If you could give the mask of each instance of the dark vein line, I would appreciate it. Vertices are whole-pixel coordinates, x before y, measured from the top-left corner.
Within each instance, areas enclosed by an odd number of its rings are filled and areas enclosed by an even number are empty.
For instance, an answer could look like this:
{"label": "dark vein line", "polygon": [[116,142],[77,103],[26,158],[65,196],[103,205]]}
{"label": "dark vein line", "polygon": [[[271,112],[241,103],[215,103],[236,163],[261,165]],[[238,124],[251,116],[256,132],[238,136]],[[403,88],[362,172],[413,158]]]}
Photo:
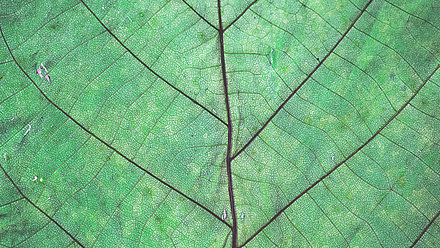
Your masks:
{"label": "dark vein line", "polygon": [[105,73],[117,63],[121,60],[121,58],[125,56],[126,52],[124,52],[115,59],[109,64],[104,65],[104,68],[99,72],[90,80],[87,81],[87,82],[79,92],[78,96],[76,98],[73,102],[72,106],[70,108],[67,113],[69,113],[70,114],[75,107],[77,103],[81,99],[83,94],[86,92],[87,92],[87,88],[91,87],[91,86],[95,81],[96,80],[101,77],[101,75]]}
{"label": "dark vein line", "polygon": [[325,217],[336,230],[342,237],[345,242],[348,245],[343,247],[351,248],[350,247],[350,245],[346,238],[334,222],[329,216],[316,201],[312,196],[312,195],[309,194],[308,196],[310,197],[315,204],[316,206],[322,213]]}
{"label": "dark vein line", "polygon": [[231,231],[229,231],[225,238],[225,240],[224,240],[222,248],[225,248],[227,244],[228,238],[229,240],[229,236],[231,233]]}
{"label": "dark vein line", "polygon": [[419,241],[422,237],[427,231],[430,227],[440,215],[440,211],[439,211],[428,224],[423,230],[421,233],[416,239],[410,247],[411,248],[415,246]]}
{"label": "dark vein line", "polygon": [[[426,162],[418,155],[413,152],[407,148],[402,145],[398,143],[392,139],[383,134],[379,134],[383,137],[396,146],[408,153],[409,153],[418,160],[419,160],[435,174],[440,177],[440,174]],[[401,121],[396,118],[397,121],[401,122]],[[417,209],[416,206],[415,208]],[[427,218],[426,215],[425,217]]]}
{"label": "dark vein line", "polygon": [[[58,170],[64,165],[70,161],[79,151],[85,147],[89,140],[90,140],[91,136],[88,136],[85,141],[74,150],[74,151],[70,153],[70,155],[66,158],[49,174],[46,176],[45,174],[45,180],[47,181],[51,180],[54,175],[56,176],[57,170]],[[27,171],[31,164],[32,160],[37,157],[48,141],[54,137],[58,130],[59,130],[63,127],[62,126],[66,124],[68,120],[68,118],[66,118],[61,125],[60,125],[50,134],[39,148],[39,149],[33,156],[31,161],[27,164],[26,169]],[[48,183],[45,183],[43,187],[37,197],[35,202],[37,205],[47,188],[50,187]],[[19,178],[21,180],[23,176]]]}
{"label": "dark vein line", "polygon": [[[0,144],[0,148],[2,148],[8,144],[12,139],[17,138],[18,140],[18,137],[19,133],[23,131],[27,125],[28,124],[33,122],[50,104],[48,102],[46,105],[42,106],[38,106],[35,110],[36,112],[38,108],[39,110],[35,114],[31,115],[24,121],[23,121],[22,125],[19,125],[19,127],[15,133],[12,132],[14,131],[11,131],[9,137],[6,138],[8,139],[3,142],[5,143]],[[14,115],[18,118],[19,118],[18,115]]]}
{"label": "dark vein line", "polygon": [[[404,121],[397,118],[395,119],[398,121],[407,128],[411,130],[411,131],[416,133],[420,136],[427,140],[433,144],[440,146],[440,143],[437,142],[427,135],[427,133],[423,133],[419,130],[412,126],[408,124]],[[411,103],[410,106],[412,106]]]}
{"label": "dark vein line", "polygon": [[237,233],[237,222],[235,202],[234,194],[233,189],[232,170],[231,165],[232,160],[231,158],[233,129],[229,99],[228,87],[226,71],[226,67],[224,46],[224,42],[223,37],[224,31],[222,23],[221,8],[221,0],[217,0],[218,7],[219,31],[219,35],[221,62],[222,75],[224,87],[225,101],[227,113],[228,123],[228,134],[227,153],[226,162],[228,182],[228,189],[232,220],[233,220],[233,224],[231,228],[232,236],[232,248],[237,248]]}
{"label": "dark vein line", "polygon": [[402,112],[416,96],[424,86],[437,71],[440,67],[440,63],[435,69],[428,77],[419,87],[417,90],[399,110],[378,130],[377,130],[375,134],[357,149],[353,152],[324,175],[296,197],[288,204],[276,214],[265,224],[255,233],[247,240],[243,244],[241,247],[245,245],[255,237],[259,233],[279,216],[288,208],[301,197],[330,175],[357,153],[373,140],[384,128]]}
{"label": "dark vein line", "polygon": [[313,247],[307,238],[294,224],[285,212],[284,211],[284,215],[294,228],[305,240],[308,243],[309,247]]}
{"label": "dark vein line", "polygon": [[241,18],[250,7],[255,4],[258,0],[255,0],[245,8],[243,12],[242,10],[242,13],[235,18],[230,24],[225,27],[223,31],[225,32],[225,31],[237,21]]}
{"label": "dark vein line", "polygon": [[60,107],[51,100],[41,89],[17,61],[10,48],[3,33],[1,26],[0,27],[0,32],[8,50],[11,56],[16,64],[25,75],[34,85],[44,98],[67,117],[82,129],[89,134],[106,146],[115,152],[126,160],[134,165],[164,185],[173,190],[184,197],[200,207],[229,227],[232,225],[229,224],[203,205],[164,181],[155,175],[145,169],[128,157],[123,154],[118,150],[97,136],[92,132],[86,128],[75,119],[67,113]]}
{"label": "dark vein line", "polygon": [[25,198],[23,197],[21,197],[19,198],[9,202],[2,205],[0,205],[0,208],[4,207],[19,201]]}
{"label": "dark vein line", "polygon": [[360,67],[350,60],[342,56],[335,52],[334,54],[343,60],[350,64],[372,80],[376,85],[382,93],[382,94],[388,102],[391,107],[394,111],[397,111],[388,97],[388,96],[381,86],[379,82],[365,70]]}
{"label": "dark vein line", "polygon": [[141,230],[139,239],[137,247],[138,248],[140,247],[140,242],[141,244],[143,234],[146,226],[150,219],[155,215],[157,211],[165,201],[168,197],[171,191],[168,191],[166,195],[154,209],[154,211],[148,216],[143,225]]}
{"label": "dark vein line", "polygon": [[181,0],[196,14],[204,21],[209,25],[214,28],[214,29],[218,31],[219,29],[211,23],[200,14],[189,4],[184,0]]}
{"label": "dark vein line", "polygon": [[271,121],[281,110],[287,103],[298,91],[312,76],[323,64],[326,60],[333,52],[336,48],[346,36],[353,27],[354,25],[359,19],[366,10],[373,0],[370,0],[361,11],[349,27],[327,54],[318,64],[313,70],[302,82],[289,96],[278,108],[266,122],[256,133],[232,158],[232,160],[234,159],[246,149],[258,136],[265,128]]}
{"label": "dark vein line", "polygon": [[432,23],[427,20],[420,17],[416,15],[411,13],[387,0],[384,0],[385,2],[394,7],[400,10],[408,15],[409,15],[415,18],[425,22],[432,26],[434,28],[438,30],[439,32],[440,30],[440,28],[436,26]]}
{"label": "dark vein line", "polygon": [[[263,230],[263,233],[267,240],[268,239],[272,244],[272,245],[278,248],[281,247],[275,243]],[[283,236],[282,232],[280,236],[283,237],[284,235]],[[281,231],[283,230],[281,229],[280,229]]]}
{"label": "dark vein line", "polygon": [[[44,229],[50,224],[52,223],[49,219],[47,222],[39,226],[37,229],[33,230],[32,229],[32,233],[28,234],[28,236],[21,240],[17,243],[13,244],[15,245],[10,247],[11,248],[19,247],[30,239],[31,239],[36,236]],[[75,243],[76,242],[72,240],[71,242]],[[56,213],[52,214],[55,215],[55,214]]]}
{"label": "dark vein line", "polygon": [[[32,3],[34,3],[37,1],[29,1],[25,3],[20,7],[20,8],[15,11],[8,13],[3,14],[5,15],[0,15],[0,17],[4,17],[16,14],[16,13],[20,12],[28,5]],[[3,4],[2,7],[4,6]]]}
{"label": "dark vein line", "polygon": [[22,88],[17,91],[12,93],[12,94],[1,100],[0,101],[0,105],[1,105],[6,101],[18,94],[25,90],[27,87],[31,85],[30,83],[28,84]]}
{"label": "dark vein line", "polygon": [[[271,21],[260,14],[251,9],[250,11],[254,14],[261,19],[265,21],[269,24],[279,29],[293,37],[307,52],[317,60],[319,60],[318,59],[312,51],[298,38],[293,33]],[[302,73],[306,74],[292,57],[286,52],[281,50],[287,57],[289,57]],[[339,31],[335,29],[338,33]],[[265,55],[268,56],[268,54]]]}
{"label": "dark vein line", "polygon": [[[429,117],[440,121],[440,118],[435,116],[420,109],[414,105],[412,104],[410,104],[412,107],[421,113]],[[435,84],[434,81],[433,83]]]}
{"label": "dark vein line", "polygon": [[[370,34],[356,27],[354,27],[355,29],[363,34],[368,37],[377,42],[383,46],[389,49],[399,56],[412,70],[417,75],[420,80],[424,80],[423,79],[411,63],[395,49],[378,39],[374,37]],[[378,56],[381,58],[383,58],[379,56],[381,55]],[[373,17],[374,19],[374,16]]]}
{"label": "dark vein line", "polygon": [[[71,48],[65,53],[56,61],[55,62],[53,66],[51,66],[46,74],[46,75],[50,73],[61,63],[62,63],[65,58],[71,53],[75,52],[75,50],[79,48],[83,45],[89,42],[98,37],[106,32],[104,29],[103,31],[93,35],[92,37],[88,37],[83,41],[75,46]],[[108,42],[107,40],[105,44],[109,43]]]}
{"label": "dark vein line", "polygon": [[172,88],[177,91],[184,96],[203,109],[222,123],[227,126],[227,124],[219,117],[211,111],[209,110],[194,99],[170,83],[161,76],[151,68],[136,55],[135,55],[133,51],[126,46],[117,36],[113,34],[110,30],[97,16],[89,7],[84,1],[85,0],[80,0],[87,9],[95,18],[106,30],[121,46],[125,49],[138,61],[152,73],[157,77],[159,78]]}
{"label": "dark vein line", "polygon": [[79,4],[81,2],[78,2],[73,5],[63,10],[51,18],[41,25],[34,31],[33,31],[31,35],[30,35],[24,40],[20,43],[14,48],[11,50],[17,50],[31,38],[35,35],[44,27],[56,19],[60,16],[68,12]]}
{"label": "dark vein line", "polygon": [[20,189],[12,179],[0,163],[0,168],[1,168],[3,172],[9,180],[13,185],[26,201],[27,201],[34,207],[43,214],[54,223],[62,230],[74,241],[80,246],[84,248],[85,246],[80,243],[76,238],[65,229],[55,220],[40,208],[33,203],[28,197],[24,195],[22,191]]}
{"label": "dark vein line", "polygon": [[10,63],[14,61],[12,60],[7,60],[9,61],[1,62],[0,61],[0,65]]}
{"label": "dark vein line", "polygon": [[[339,199],[325,182],[323,182],[323,183],[325,187],[336,200],[344,207],[347,211],[358,219],[364,222],[363,224],[360,224],[361,228],[362,228],[366,225],[370,228],[377,240],[379,244],[382,248],[384,248],[384,247],[376,232],[369,222],[365,219],[361,217],[357,214],[352,211],[349,207]],[[364,179],[360,177],[347,165],[348,168],[352,173],[363,181],[364,181]],[[356,231],[356,233],[349,234],[349,235],[348,239],[351,241],[358,231]],[[371,184],[369,185],[377,189],[377,187],[373,186]],[[285,216],[287,216],[287,213],[286,215],[284,211]],[[345,185],[345,181],[343,184]]]}
{"label": "dark vein line", "polygon": [[113,218],[115,216],[116,210],[117,212],[121,205],[133,191],[139,184],[139,183],[143,178],[145,174],[145,173],[141,175],[137,181],[131,188],[121,199],[116,206],[113,206],[114,209],[108,218],[106,222],[102,227],[99,233],[98,234],[90,247],[93,248],[100,237],[104,231],[108,224]]}

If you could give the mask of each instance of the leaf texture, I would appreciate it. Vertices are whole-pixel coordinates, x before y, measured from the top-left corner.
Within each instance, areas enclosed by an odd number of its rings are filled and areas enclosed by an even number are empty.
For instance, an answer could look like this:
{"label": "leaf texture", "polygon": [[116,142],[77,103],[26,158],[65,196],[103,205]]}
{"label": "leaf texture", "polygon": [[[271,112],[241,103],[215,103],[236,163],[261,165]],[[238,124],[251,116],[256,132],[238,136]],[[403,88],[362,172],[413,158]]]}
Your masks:
{"label": "leaf texture", "polygon": [[107,0],[103,1],[75,0],[0,1],[0,245],[6,247],[438,247],[440,238],[440,2],[420,0],[323,0],[241,0]]}

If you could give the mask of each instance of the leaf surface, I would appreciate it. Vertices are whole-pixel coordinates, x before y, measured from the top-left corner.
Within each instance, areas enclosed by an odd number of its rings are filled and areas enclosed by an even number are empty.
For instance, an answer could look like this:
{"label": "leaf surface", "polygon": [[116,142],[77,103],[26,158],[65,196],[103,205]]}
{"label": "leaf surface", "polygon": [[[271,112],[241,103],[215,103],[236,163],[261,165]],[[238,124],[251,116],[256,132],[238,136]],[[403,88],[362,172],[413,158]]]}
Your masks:
{"label": "leaf surface", "polygon": [[236,0],[200,1],[194,0],[38,1],[2,1],[0,8],[0,245],[7,247],[309,247],[436,247],[440,242],[440,148],[440,1],[346,0],[329,1]]}

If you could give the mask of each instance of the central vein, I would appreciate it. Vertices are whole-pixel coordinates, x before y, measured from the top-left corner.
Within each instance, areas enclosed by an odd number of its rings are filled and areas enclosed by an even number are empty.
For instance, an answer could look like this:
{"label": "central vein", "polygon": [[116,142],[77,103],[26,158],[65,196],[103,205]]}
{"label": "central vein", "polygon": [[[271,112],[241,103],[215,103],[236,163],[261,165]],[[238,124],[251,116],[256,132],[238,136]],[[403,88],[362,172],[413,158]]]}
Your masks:
{"label": "central vein", "polygon": [[218,28],[219,35],[220,49],[221,57],[222,75],[224,87],[225,101],[227,113],[227,121],[228,135],[227,152],[226,161],[228,181],[228,188],[232,220],[233,220],[232,231],[232,247],[235,248],[237,247],[237,221],[233,189],[232,172],[231,166],[232,134],[233,128],[231,118],[231,113],[229,101],[228,88],[226,69],[225,57],[223,35],[224,31],[222,23],[221,10],[221,0],[218,0],[218,8],[219,30]]}

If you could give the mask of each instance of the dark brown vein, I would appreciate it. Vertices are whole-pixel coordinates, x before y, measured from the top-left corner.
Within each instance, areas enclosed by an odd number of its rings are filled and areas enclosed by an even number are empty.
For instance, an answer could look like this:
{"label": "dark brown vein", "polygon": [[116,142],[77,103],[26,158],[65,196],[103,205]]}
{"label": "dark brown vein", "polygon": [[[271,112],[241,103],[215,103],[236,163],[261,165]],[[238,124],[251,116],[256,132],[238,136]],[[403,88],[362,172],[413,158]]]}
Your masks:
{"label": "dark brown vein", "polygon": [[272,120],[281,110],[287,103],[298,91],[312,76],[323,64],[326,60],[333,52],[336,48],[346,36],[353,27],[355,24],[366,10],[370,4],[371,4],[372,0],[370,0],[365,6],[352,23],[349,27],[327,54],[318,64],[312,71],[302,82],[289,96],[278,108],[266,122],[255,134],[233,157],[232,155],[232,160],[234,159],[246,149],[258,136]]}
{"label": "dark brown vein", "polygon": [[422,237],[427,231],[430,227],[440,215],[440,211],[439,211],[428,224],[423,230],[421,233],[416,239],[410,247],[411,248],[415,246],[419,241]]}
{"label": "dark brown vein", "polygon": [[394,7],[407,14],[408,15],[420,20],[426,23],[427,23],[438,31],[440,31],[440,28],[436,26],[432,23],[427,20],[420,17],[416,15],[409,12],[393,3],[387,0],[384,0],[385,2]]}
{"label": "dark brown vein", "polygon": [[91,246],[91,247],[95,246],[96,243],[104,231],[106,227],[110,221],[115,215],[116,211],[120,208],[121,205],[132,192],[139,184],[139,183],[143,178],[145,174],[142,174],[137,181],[132,187],[122,198],[115,207],[114,205],[113,208],[114,208],[113,210],[109,217],[107,219],[106,223],[102,226],[101,230],[95,238]]}
{"label": "dark brown vein", "polygon": [[19,68],[25,75],[33,84],[45,99],[56,108],[77,125],[86,132],[92,136],[110,149],[112,150],[129,162],[148,174],[149,175],[160,182],[164,185],[173,190],[187,199],[200,207],[229,227],[232,225],[229,224],[203,205],[195,200],[164,181],[155,175],[145,169],[128,157],[123,154],[118,150],[97,136],[92,132],[86,128],[80,123],[66,112],[49,98],[41,89],[29,75],[22,67],[18,62],[13,54],[5,37],[2,29],[0,25],[0,32],[8,50],[15,63]]}
{"label": "dark brown vein", "polygon": [[223,31],[225,32],[225,31],[237,21],[241,18],[250,7],[255,4],[258,0],[255,0],[245,8],[240,15],[237,16],[230,24],[225,27]]}
{"label": "dark brown vein", "polygon": [[335,171],[342,165],[345,163],[367,145],[393,120],[403,111],[416,96],[425,85],[436,72],[440,67],[440,63],[435,69],[428,77],[419,87],[416,91],[400,109],[378,130],[377,130],[375,134],[362,145],[334,167],[319,179],[302,192],[296,197],[288,204],[276,214],[265,224],[255,233],[247,240],[243,243],[241,247],[245,245],[253,239],[253,238],[278,217],[288,208],[301,197],[330,175]]}
{"label": "dark brown vein", "polygon": [[227,126],[227,124],[219,117],[211,111],[191,97],[175,86],[170,83],[151,68],[143,61],[136,55],[135,55],[133,51],[126,46],[117,36],[113,34],[109,28],[104,24],[83,0],[80,0],[87,9],[95,18],[118,43],[126,50],[138,61],[152,73],[172,88],[177,91],[184,96],[203,109],[222,123]]}
{"label": "dark brown vein", "polygon": [[211,23],[205,18],[200,14],[190,5],[184,0],[182,0],[190,9],[204,21],[209,25],[214,28],[214,29],[218,31],[218,28]]}
{"label": "dark brown vein", "polygon": [[225,101],[227,113],[228,123],[227,122],[228,132],[227,154],[226,159],[227,174],[228,184],[228,190],[230,203],[231,213],[233,224],[231,228],[232,236],[232,248],[237,248],[237,222],[235,202],[234,194],[233,189],[232,170],[231,165],[232,160],[231,158],[233,129],[232,122],[230,105],[229,100],[228,85],[227,81],[226,68],[225,56],[223,35],[224,31],[222,23],[221,8],[221,0],[218,0],[218,8],[219,30],[218,29],[219,35],[221,62],[222,76],[224,87]]}
{"label": "dark brown vein", "polygon": [[1,62],[0,61],[0,65],[10,63],[14,61],[12,60],[7,60],[9,61]]}
{"label": "dark brown vein", "polygon": [[322,208],[310,194],[309,196],[313,202],[314,202],[316,206],[321,212],[330,223],[342,237],[345,242],[347,246],[343,246],[350,248],[350,245],[346,238],[336,225],[334,222]]}
{"label": "dark brown vein", "polygon": [[84,248],[85,246],[80,243],[77,239],[64,228],[55,220],[49,215],[40,208],[33,203],[28,197],[24,195],[22,191],[20,189],[12,179],[0,163],[0,167],[8,179],[22,196],[26,201],[27,201],[35,208],[40,212],[43,214],[55,224],[63,231],[74,241],[80,246]]}
{"label": "dark brown vein", "polygon": [[23,197],[21,197],[19,198],[9,202],[2,205],[0,205],[0,208],[7,206],[23,199],[25,198]]}
{"label": "dark brown vein", "polygon": [[60,16],[66,13],[78,5],[81,2],[78,2],[73,5],[64,10],[63,10],[51,18],[46,21],[46,22],[39,26],[39,28],[37,29],[30,35],[15,47],[13,50],[15,50],[19,49],[19,47],[26,43],[26,42],[36,34],[44,27],[51,22],[56,19]]}

